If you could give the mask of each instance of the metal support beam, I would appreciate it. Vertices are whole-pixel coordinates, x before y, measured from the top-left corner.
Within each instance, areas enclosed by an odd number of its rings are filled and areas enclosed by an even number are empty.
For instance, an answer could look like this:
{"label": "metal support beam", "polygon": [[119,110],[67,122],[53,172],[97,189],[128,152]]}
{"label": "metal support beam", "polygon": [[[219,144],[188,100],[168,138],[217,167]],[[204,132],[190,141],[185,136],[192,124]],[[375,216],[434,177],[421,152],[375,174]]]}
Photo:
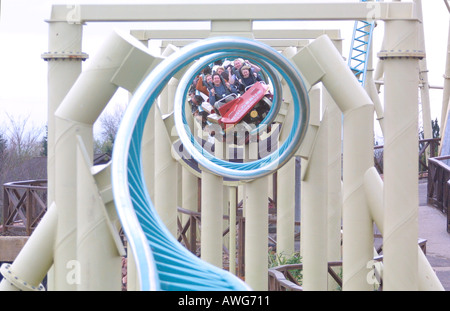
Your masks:
{"label": "metal support beam", "polygon": [[340,3],[277,3],[265,1],[256,1],[246,0],[237,2],[233,1],[214,1],[213,3],[205,1],[198,1],[187,3],[180,0],[176,1],[162,1],[149,4],[125,5],[76,5],[72,6],[62,5],[54,5],[51,14],[51,21],[69,21],[73,23],[95,22],[128,21],[206,21],[225,20],[224,12],[234,12],[226,17],[227,21],[243,20],[262,20],[266,21],[281,20],[325,20],[329,21],[336,20],[411,20],[417,20],[416,14],[413,3],[394,2],[384,3],[350,3],[346,2]]}
{"label": "metal support beam", "polygon": [[[287,40],[310,39],[315,39],[322,35],[326,34],[333,40],[337,40],[341,39],[340,30],[336,29],[285,29],[281,30],[265,29],[253,29],[254,38],[258,40]],[[151,39],[160,40],[196,40],[209,37],[211,34],[211,29],[177,29],[175,30],[161,29],[153,30],[132,30],[130,33],[135,37],[143,41]]]}

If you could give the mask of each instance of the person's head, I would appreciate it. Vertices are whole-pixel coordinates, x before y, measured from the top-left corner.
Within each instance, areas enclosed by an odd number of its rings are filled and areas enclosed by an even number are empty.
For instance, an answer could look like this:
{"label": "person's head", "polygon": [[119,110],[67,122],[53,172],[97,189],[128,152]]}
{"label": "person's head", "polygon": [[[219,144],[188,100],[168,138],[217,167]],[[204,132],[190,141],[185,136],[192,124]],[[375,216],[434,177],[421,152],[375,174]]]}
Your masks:
{"label": "person's head", "polygon": [[202,71],[204,75],[206,75],[211,74],[212,70],[211,72],[211,67],[207,66],[202,70],[204,71]]}
{"label": "person's head", "polygon": [[243,66],[241,69],[241,73],[243,78],[248,78],[250,75],[250,68],[247,66]]}
{"label": "person's head", "polygon": [[244,60],[241,58],[237,58],[239,59],[235,59],[234,62],[234,66],[238,71],[241,68],[244,63]]}
{"label": "person's head", "polygon": [[226,81],[230,80],[229,79],[229,75],[228,72],[225,71],[221,73],[222,78]]}
{"label": "person's head", "polygon": [[232,62],[228,60],[226,60],[223,64],[222,66],[226,69],[224,70],[227,70],[231,67],[233,66]]}
{"label": "person's head", "polygon": [[213,82],[215,86],[219,86],[220,85],[222,81],[221,80],[221,76],[219,74],[215,73],[212,78],[213,80]]}
{"label": "person's head", "polygon": [[216,71],[218,74],[222,74],[225,70],[224,67],[220,66],[218,67],[217,67]]}
{"label": "person's head", "polygon": [[198,95],[196,95],[192,97],[192,102],[197,105],[201,105],[203,103],[203,99],[202,96]]}
{"label": "person's head", "polygon": [[212,77],[212,75],[210,74],[208,74],[204,77],[206,78],[206,82],[211,84],[213,82]]}

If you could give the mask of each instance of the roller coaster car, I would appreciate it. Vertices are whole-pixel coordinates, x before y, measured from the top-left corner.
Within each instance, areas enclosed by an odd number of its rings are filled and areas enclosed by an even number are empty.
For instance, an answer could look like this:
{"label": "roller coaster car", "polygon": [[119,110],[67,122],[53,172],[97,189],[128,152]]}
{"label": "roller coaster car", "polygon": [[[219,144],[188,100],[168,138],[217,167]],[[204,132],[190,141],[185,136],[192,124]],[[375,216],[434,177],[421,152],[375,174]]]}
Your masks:
{"label": "roller coaster car", "polygon": [[218,108],[219,112],[222,117],[219,122],[225,127],[228,125],[234,125],[238,123],[243,120],[249,112],[251,117],[256,118],[258,115],[258,111],[253,109],[264,97],[268,90],[268,86],[259,82],[256,82],[241,96],[225,104]]}
{"label": "roller coaster car", "polygon": [[208,102],[204,102],[201,104],[201,108],[209,114],[215,113],[214,107]]}
{"label": "roller coaster car", "polygon": [[[225,133],[232,131],[238,123],[248,128],[249,124],[259,125],[267,115],[272,105],[273,95],[270,93],[269,88],[264,82],[258,82],[247,87],[244,94],[239,97],[235,94],[231,94],[216,102],[214,106],[207,102],[203,102],[198,111],[205,113],[202,127],[213,124],[218,124],[222,128],[221,133],[225,138]],[[249,131],[235,131],[232,135],[228,135],[227,138],[238,144],[246,143],[250,140],[249,133],[252,127],[249,127]],[[256,139],[259,140],[259,132]]]}

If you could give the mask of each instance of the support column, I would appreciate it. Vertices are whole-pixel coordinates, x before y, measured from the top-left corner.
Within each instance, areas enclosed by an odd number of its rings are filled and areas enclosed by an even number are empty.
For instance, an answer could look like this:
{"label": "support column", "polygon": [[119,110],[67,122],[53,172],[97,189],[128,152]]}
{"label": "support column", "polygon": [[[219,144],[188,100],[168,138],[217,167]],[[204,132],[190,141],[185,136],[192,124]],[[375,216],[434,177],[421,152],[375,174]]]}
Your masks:
{"label": "support column", "polygon": [[82,69],[82,61],[87,59],[87,54],[81,53],[82,45],[82,37],[83,25],[78,23],[69,24],[65,21],[49,21],[49,29],[48,46],[49,52],[43,54],[42,57],[48,64],[48,119],[47,123],[48,135],[48,148],[47,165],[48,187],[47,195],[49,204],[54,201],[55,173],[55,161],[54,157],[55,133],[55,123],[54,116],[55,112],[74,83],[80,74]]}
{"label": "support column", "polygon": [[[228,229],[228,233],[224,235],[223,234],[227,228],[231,228],[230,227],[229,216],[229,207],[228,209],[229,203],[229,187],[224,185],[223,185],[222,189],[223,193],[223,198],[222,196],[223,202],[223,211],[222,220],[223,224],[222,237],[222,242],[224,246],[228,246],[230,244],[230,240],[229,229]],[[227,217],[227,219],[223,218]]]}
{"label": "support column", "polygon": [[142,141],[142,158],[146,160],[142,164],[143,169],[143,173],[146,181],[147,186],[147,190],[153,202],[155,197],[155,158],[155,126],[154,122],[156,115],[155,111],[158,109],[154,103],[151,108],[148,115],[147,120],[144,127]]}
{"label": "support column", "polygon": [[178,169],[176,160],[173,159],[171,150],[172,146],[164,122],[162,118],[164,114],[168,112],[169,94],[168,88],[165,88],[160,97],[160,108],[156,107],[155,116],[155,134],[154,138],[156,147],[154,156],[155,160],[155,177],[154,198],[155,209],[156,209],[163,222],[172,234],[176,237],[177,227],[177,173]]}
{"label": "support column", "polygon": [[245,184],[245,193],[246,197],[245,202],[245,278],[246,282],[253,290],[268,291],[268,177],[266,176],[252,181]]}
{"label": "support column", "polygon": [[306,75],[311,84],[315,81],[321,80],[333,99],[344,114],[343,175],[343,290],[372,290],[366,280],[367,270],[366,265],[373,257],[373,236],[372,221],[370,217],[364,192],[362,188],[364,172],[373,165],[373,117],[374,111],[372,102],[344,61],[342,57],[329,38],[325,36],[321,36],[302,50],[293,58],[302,72]]}
{"label": "support column", "polygon": [[418,130],[418,59],[425,56],[423,51],[418,51],[418,23],[413,21],[385,21],[385,46],[386,50],[379,53],[379,57],[383,59],[385,76],[385,134],[384,157],[384,201],[385,209],[384,224],[385,234],[383,238],[384,267],[383,282],[383,290],[418,290],[418,263],[417,250],[418,228],[418,166],[417,162]]}
{"label": "support column", "polygon": [[[303,265],[303,286],[304,290],[327,291],[327,280],[328,276],[327,269],[327,231],[328,175],[327,171],[328,165],[327,155],[328,133],[328,124],[326,112],[322,120],[313,120],[316,124],[320,123],[313,148],[310,156],[308,162],[302,165],[303,177],[302,185],[301,234],[301,253]],[[320,102],[315,102],[316,107],[312,109],[319,109]]]}
{"label": "support column", "polygon": [[[431,139],[433,134],[432,131],[431,121],[430,100],[429,90],[430,88],[428,78],[428,71],[426,58],[424,56],[419,62],[419,77],[421,85],[420,90],[420,100],[422,108],[422,119],[423,127],[424,139]],[[426,51],[425,45],[423,17],[422,8],[422,0],[414,0],[418,14],[418,19],[421,21],[418,25],[419,28],[418,33],[419,43],[418,48],[424,52]],[[430,152],[430,147],[425,154],[426,158],[428,159]]]}
{"label": "support column", "polygon": [[[80,248],[89,247],[86,241],[93,241],[94,233],[90,232],[91,236],[83,241],[77,239],[77,209],[79,202],[90,202],[88,193],[80,191],[77,198],[77,183],[80,182],[77,177],[77,145],[80,139],[86,148],[86,162],[92,162],[93,152],[93,125],[120,85],[131,91],[151,67],[155,59],[150,53],[139,44],[135,45],[131,37],[115,33],[111,33],[89,67],[83,71],[55,113],[55,201],[58,212],[57,236],[55,244],[55,273],[57,277],[55,281],[57,290],[75,290],[79,282],[80,269],[87,268],[80,266],[79,257],[81,253]],[[127,58],[139,59],[139,62],[134,63],[126,62]],[[105,259],[97,256],[95,259],[101,262]],[[89,277],[94,278],[95,274],[90,273]],[[78,219],[78,222],[83,223],[83,219]],[[120,261],[118,266],[120,270]]]}
{"label": "support column", "polygon": [[229,227],[230,225],[229,238],[230,243],[229,246],[229,270],[231,273],[236,275],[236,223],[237,219],[236,215],[237,211],[237,186],[230,186],[229,189]]}
{"label": "support column", "polygon": [[[341,261],[342,257],[342,207],[343,203],[342,190],[342,125],[343,115],[336,103],[325,88],[322,88],[322,104],[325,109],[327,129],[327,161],[328,165],[327,170],[327,246],[327,262]],[[338,290],[338,285],[334,279],[328,273],[328,290]],[[342,55],[342,40],[331,40],[337,49]],[[332,268],[338,275],[342,273],[342,266]],[[371,58],[369,56],[369,66]]]}
{"label": "support column", "polygon": [[447,128],[449,125],[447,121],[450,115],[449,103],[450,99],[450,23],[449,21],[448,32],[448,39],[447,48],[446,63],[444,75],[443,88],[442,106],[441,117],[440,129],[441,135],[441,139],[440,150],[439,155],[446,155],[450,154],[448,144],[445,144],[445,140],[450,134],[447,134]]}
{"label": "support column", "polygon": [[[80,263],[77,259],[77,149],[77,136],[83,137],[83,140],[86,146],[93,146],[93,126],[59,117],[56,117],[55,125],[56,129],[55,162],[55,201],[58,212],[57,237],[55,243],[54,268],[55,268],[55,290],[75,290],[80,281]],[[91,147],[90,153],[91,161],[93,152]]]}
{"label": "support column", "polygon": [[[172,156],[172,150],[171,139],[163,121],[163,116],[173,112],[173,100],[178,82],[177,78],[172,78],[159,96],[159,107],[156,102],[154,115],[155,119],[154,136],[154,144],[155,148],[154,161],[155,179],[154,194],[154,205],[157,212],[166,226],[175,237],[177,233],[177,216],[178,192],[177,188],[178,180],[178,163]],[[176,48],[171,45],[162,51],[161,55],[167,57],[174,52]]]}
{"label": "support column", "polygon": [[[339,261],[342,259],[341,243],[342,215],[342,114],[326,90],[323,90],[323,100],[327,115],[328,123],[328,146],[327,150],[328,156],[327,160],[328,164],[327,170],[328,186],[327,191],[328,195],[327,202],[327,222],[328,232],[327,245],[328,251],[327,256],[328,262]],[[328,290],[333,290],[337,289],[337,284],[329,275]],[[333,268],[338,275],[341,271],[341,268]]]}
{"label": "support column", "polygon": [[[276,250],[278,254],[289,258],[295,251],[295,175],[295,164],[296,160],[294,156],[282,167],[276,172],[276,193],[277,221],[276,225],[277,235],[277,241]],[[284,141],[288,133],[287,129],[283,131],[283,128],[290,128],[294,121],[292,118],[292,105],[289,105],[290,113],[286,117],[283,123],[284,125],[281,130],[279,141]],[[290,58],[297,53],[297,47],[290,47],[282,51],[282,53],[285,57]],[[284,102],[291,102],[292,98],[286,97]],[[282,81],[283,91],[286,87],[286,81]],[[290,94],[287,90],[286,94]]]}
{"label": "support column", "polygon": [[[384,186],[380,176],[375,168],[373,167],[366,172],[365,177],[364,186],[369,203],[371,214],[381,233],[384,237],[384,219],[385,209],[383,203],[383,196]],[[418,265],[419,291],[443,291],[445,290],[425,255],[420,246],[416,245],[418,256]],[[375,282],[374,278],[371,282]]]}
{"label": "support column", "polygon": [[[153,104],[148,114],[146,123],[145,124],[142,137],[142,158],[146,160],[143,162],[142,167],[144,177],[146,181],[147,190],[152,201],[154,203],[155,175],[155,161],[154,157],[155,153],[155,137],[154,128],[155,130],[154,122],[155,116],[156,106],[157,105]],[[148,47],[148,40],[141,40],[139,41]]]}
{"label": "support column", "polygon": [[201,211],[201,258],[206,261],[222,269],[223,262],[222,245],[223,221],[223,178],[203,169],[202,174]]}
{"label": "support column", "polygon": [[[81,52],[82,44],[81,46],[83,25],[78,23],[69,24],[65,21],[49,21],[49,42],[48,44],[49,52],[42,55],[43,59],[48,62],[48,115],[47,128],[48,132],[47,161],[47,176],[48,181],[47,200],[49,207],[55,200],[55,189],[56,185],[55,181],[56,177],[55,168],[55,151],[56,137],[55,113],[61,103],[81,72],[82,68],[81,61],[88,57]],[[53,269],[48,276],[48,288],[53,289],[55,285],[55,275]],[[72,54],[77,55],[73,59],[67,57]]]}
{"label": "support column", "polygon": [[[370,50],[368,56],[368,62],[366,75],[365,88],[369,96],[373,100],[374,108],[376,113],[376,117],[382,133],[384,132],[384,119],[383,121],[384,115],[383,106],[381,102],[378,94],[379,90],[374,80],[373,57],[373,47],[374,46],[370,45]],[[380,63],[383,62],[378,62],[377,66],[381,67]]]}
{"label": "support column", "polygon": [[121,291],[122,285],[122,258],[126,253],[119,235],[120,227],[120,222],[116,213],[114,202],[112,198],[110,165],[101,168],[97,166],[93,168],[85,147],[80,138],[77,150],[77,245],[77,260],[80,265],[80,275],[76,290],[85,291]]}
{"label": "support column", "polygon": [[[198,199],[199,201],[198,192],[198,177],[191,173],[186,167],[182,166],[182,203],[181,208],[195,212],[199,211],[198,210]],[[189,218],[189,216],[183,215],[182,220],[183,227]],[[191,223],[191,226],[186,233],[186,236],[190,236],[189,235],[190,230],[197,230],[195,226],[194,228]],[[195,243],[193,240],[191,243]]]}
{"label": "support column", "polygon": [[277,172],[277,248],[277,253],[289,257],[294,253],[295,221],[295,158],[293,157],[281,168]]}

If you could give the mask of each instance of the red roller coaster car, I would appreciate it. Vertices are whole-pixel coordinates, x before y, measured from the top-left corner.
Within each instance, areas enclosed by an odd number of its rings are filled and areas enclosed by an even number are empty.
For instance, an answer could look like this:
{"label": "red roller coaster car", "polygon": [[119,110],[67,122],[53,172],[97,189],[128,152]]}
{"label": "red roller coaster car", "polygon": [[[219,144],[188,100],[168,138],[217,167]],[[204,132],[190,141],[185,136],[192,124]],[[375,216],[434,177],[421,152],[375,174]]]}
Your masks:
{"label": "red roller coaster car", "polygon": [[224,125],[232,124],[236,124],[240,122],[256,105],[266,94],[268,90],[268,86],[259,82],[254,83],[243,95],[224,105],[219,110],[222,117],[218,122]]}
{"label": "red roller coaster car", "polygon": [[264,97],[268,94],[269,87],[265,83],[256,82],[256,83],[248,87],[245,93],[225,103],[216,103],[214,110],[208,112],[209,114],[207,118],[209,122],[220,124],[223,129],[227,129],[231,128],[238,123],[244,120],[253,123],[259,123],[270,108],[271,103],[270,99]]}

